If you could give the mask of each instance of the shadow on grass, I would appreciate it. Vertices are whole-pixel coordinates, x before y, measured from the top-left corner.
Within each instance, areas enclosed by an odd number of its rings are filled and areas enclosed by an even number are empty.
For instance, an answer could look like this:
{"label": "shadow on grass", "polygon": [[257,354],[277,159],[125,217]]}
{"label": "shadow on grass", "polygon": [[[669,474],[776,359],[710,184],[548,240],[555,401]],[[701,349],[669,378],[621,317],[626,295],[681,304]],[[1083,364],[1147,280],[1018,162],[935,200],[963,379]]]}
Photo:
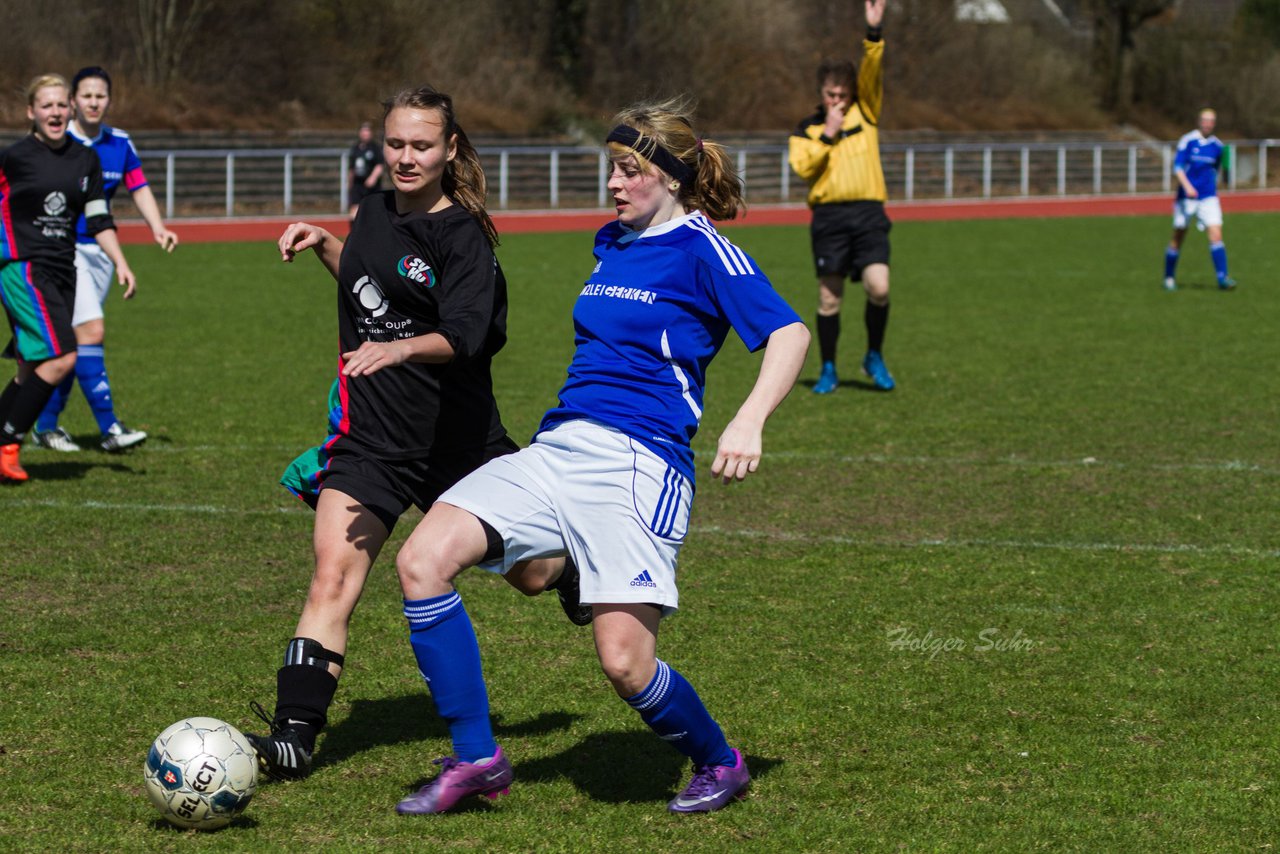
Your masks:
{"label": "shadow on grass", "polygon": [[[688,782],[692,767],[682,754],[660,742],[647,728],[594,734],[553,756],[523,762],[519,755],[511,756],[517,783],[567,779],[593,800],[610,803],[666,802]],[[353,702],[350,715],[327,732],[316,754],[316,767],[339,764],[374,747],[448,738],[448,731],[426,694]],[[508,723],[495,716],[493,729],[497,740],[532,737],[567,729],[582,716],[566,712],[547,712],[526,720]],[[747,754],[746,759],[754,780],[764,777],[784,760]],[[437,769],[429,767],[422,777],[406,787],[406,792],[415,791],[435,778]],[[490,807],[489,801],[469,798],[459,811],[485,810]]]}
{"label": "shadow on grass", "polygon": [[91,469],[107,469],[115,473],[139,475],[146,475],[146,468],[136,468],[123,462],[93,462],[71,461],[41,456],[49,452],[26,453],[25,449],[22,458],[22,465],[26,469],[32,480],[67,481],[83,479]]}
{"label": "shadow on grass", "polygon": [[1218,285],[1216,281],[1192,281],[1188,282],[1178,281],[1176,290],[1208,291],[1228,293],[1235,291],[1236,287],[1224,288]]}
{"label": "shadow on grass", "polygon": [[[380,746],[417,742],[429,739],[449,739],[448,730],[436,711],[425,689],[423,693],[373,700],[357,700],[352,703],[350,714],[333,728],[327,729],[315,757],[316,767],[338,764],[365,751]],[[536,736],[568,728],[581,716],[564,712],[547,712],[527,720],[508,724],[499,716],[494,716],[494,731],[497,739]]]}
{"label": "shadow on grass", "polygon": [[[689,781],[691,764],[682,754],[658,741],[653,733],[645,728],[592,735],[557,755],[537,760],[522,762],[513,758],[516,781],[548,781],[566,778],[593,800],[611,803],[667,802]],[[781,764],[782,760],[746,755],[746,761],[754,779],[759,779]]]}
{"label": "shadow on grass", "polygon": [[[886,393],[885,390],[881,389],[869,380],[863,379],[843,379],[838,382],[838,388],[850,388],[862,391],[878,393]],[[817,379],[811,380],[801,380],[798,384],[810,390],[816,385]]]}
{"label": "shadow on grass", "polygon": [[183,828],[172,824],[162,817],[154,819],[150,822],[153,832],[168,832],[178,834],[185,834],[198,835],[204,833],[215,833],[219,831],[240,829],[245,830],[257,828],[259,824],[255,818],[242,814],[233,819],[228,825],[212,830],[202,830],[194,828]]}

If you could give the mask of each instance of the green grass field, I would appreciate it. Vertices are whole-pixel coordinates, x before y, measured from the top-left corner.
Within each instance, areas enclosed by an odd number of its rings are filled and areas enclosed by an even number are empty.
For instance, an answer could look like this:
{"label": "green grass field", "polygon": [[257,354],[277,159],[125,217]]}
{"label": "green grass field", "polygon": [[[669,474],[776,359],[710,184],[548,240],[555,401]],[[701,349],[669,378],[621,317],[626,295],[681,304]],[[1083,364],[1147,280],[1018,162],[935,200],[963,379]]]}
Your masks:
{"label": "green grass field", "polygon": [[[900,388],[891,394],[870,393],[852,375],[862,343],[860,298],[845,315],[844,386],[830,398],[810,394],[818,357],[767,428],[765,460],[754,480],[728,488],[703,477],[681,566],[682,610],[664,625],[659,653],[690,678],[755,771],[747,801],[712,816],[672,817],[663,809],[688,770],[612,693],[597,666],[588,631],[570,626],[551,597],[528,600],[486,573],[466,573],[459,583],[482,642],[498,737],[516,765],[511,795],[460,814],[413,820],[392,813],[395,801],[434,773],[429,761],[449,749],[409,650],[391,556],[418,517],[407,516],[374,571],[353,625],[348,665],[311,780],[261,788],[245,815],[225,830],[204,836],[168,828],[144,797],[141,769],[151,738],[177,718],[208,714],[253,730],[248,701],[274,702],[274,675],[310,580],[310,513],[275,484],[292,455],[322,438],[336,341],[332,285],[311,258],[286,268],[268,244],[183,246],[170,258],[147,246],[129,251],[142,285],[135,304],[109,304],[108,361],[121,414],[153,437],[133,455],[23,453],[32,482],[0,490],[0,850],[220,850],[715,851],[950,850],[1215,851],[1272,849],[1277,837],[1280,511],[1280,376],[1278,216],[1236,215],[1226,225],[1237,292],[1216,291],[1202,235],[1189,238],[1176,294],[1160,290],[1164,218],[908,223],[894,227],[893,309],[886,355]],[[523,443],[556,393],[571,351],[570,306],[591,265],[589,235],[507,236],[499,253],[511,283],[511,342],[496,363],[498,395],[510,431]],[[814,294],[804,229],[759,227],[731,231],[807,319]],[[732,338],[711,372],[707,410],[696,446],[704,476],[718,435],[751,385],[758,360]],[[93,440],[92,422],[77,391],[65,423],[76,437]]]}

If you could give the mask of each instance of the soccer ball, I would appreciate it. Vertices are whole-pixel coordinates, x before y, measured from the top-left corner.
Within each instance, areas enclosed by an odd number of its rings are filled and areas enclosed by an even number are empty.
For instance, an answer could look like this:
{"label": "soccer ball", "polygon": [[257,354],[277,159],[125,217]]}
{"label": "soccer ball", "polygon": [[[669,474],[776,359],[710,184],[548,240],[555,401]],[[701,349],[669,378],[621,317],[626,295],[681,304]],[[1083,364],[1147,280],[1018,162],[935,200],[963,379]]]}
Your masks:
{"label": "soccer ball", "polygon": [[165,729],[154,741],[144,767],[144,779],[149,798],[169,822],[179,827],[212,830],[225,826],[247,806],[257,787],[258,763],[254,749],[242,733],[230,724],[211,717],[192,717],[177,722]]}

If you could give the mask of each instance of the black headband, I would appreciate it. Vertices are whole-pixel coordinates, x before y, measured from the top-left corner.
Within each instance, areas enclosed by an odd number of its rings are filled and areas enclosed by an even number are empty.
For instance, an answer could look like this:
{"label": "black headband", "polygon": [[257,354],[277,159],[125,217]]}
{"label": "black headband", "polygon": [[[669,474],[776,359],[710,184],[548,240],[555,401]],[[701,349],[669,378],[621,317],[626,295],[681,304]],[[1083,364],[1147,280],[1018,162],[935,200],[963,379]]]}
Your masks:
{"label": "black headband", "polygon": [[681,183],[692,185],[696,177],[696,170],[686,164],[652,139],[644,136],[636,129],[626,125],[618,125],[607,135],[606,142],[616,142],[630,148],[651,161]]}

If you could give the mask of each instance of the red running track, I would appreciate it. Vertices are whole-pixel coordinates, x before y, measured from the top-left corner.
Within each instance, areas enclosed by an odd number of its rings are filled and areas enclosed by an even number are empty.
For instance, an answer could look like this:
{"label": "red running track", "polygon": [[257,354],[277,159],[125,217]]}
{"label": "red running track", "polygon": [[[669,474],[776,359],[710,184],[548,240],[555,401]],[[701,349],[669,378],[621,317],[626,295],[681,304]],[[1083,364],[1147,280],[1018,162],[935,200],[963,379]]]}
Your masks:
{"label": "red running track", "polygon": [[[997,199],[991,200],[890,202],[887,210],[895,222],[1020,218],[1039,218],[1171,214],[1172,196],[1158,195]],[[300,217],[174,220],[170,225],[184,242],[275,241],[288,223]],[[535,212],[499,212],[491,214],[500,233],[526,233],[595,230],[612,218],[608,211],[539,211]],[[809,211],[805,205],[763,205],[749,208],[745,217],[733,225],[803,225],[809,223]],[[1280,212],[1280,191],[1239,191],[1223,194],[1224,213]],[[121,222],[119,232],[122,243],[134,244],[152,242],[150,232],[143,222]],[[338,217],[306,217],[307,221],[320,225],[341,236],[347,233],[347,220]]]}

